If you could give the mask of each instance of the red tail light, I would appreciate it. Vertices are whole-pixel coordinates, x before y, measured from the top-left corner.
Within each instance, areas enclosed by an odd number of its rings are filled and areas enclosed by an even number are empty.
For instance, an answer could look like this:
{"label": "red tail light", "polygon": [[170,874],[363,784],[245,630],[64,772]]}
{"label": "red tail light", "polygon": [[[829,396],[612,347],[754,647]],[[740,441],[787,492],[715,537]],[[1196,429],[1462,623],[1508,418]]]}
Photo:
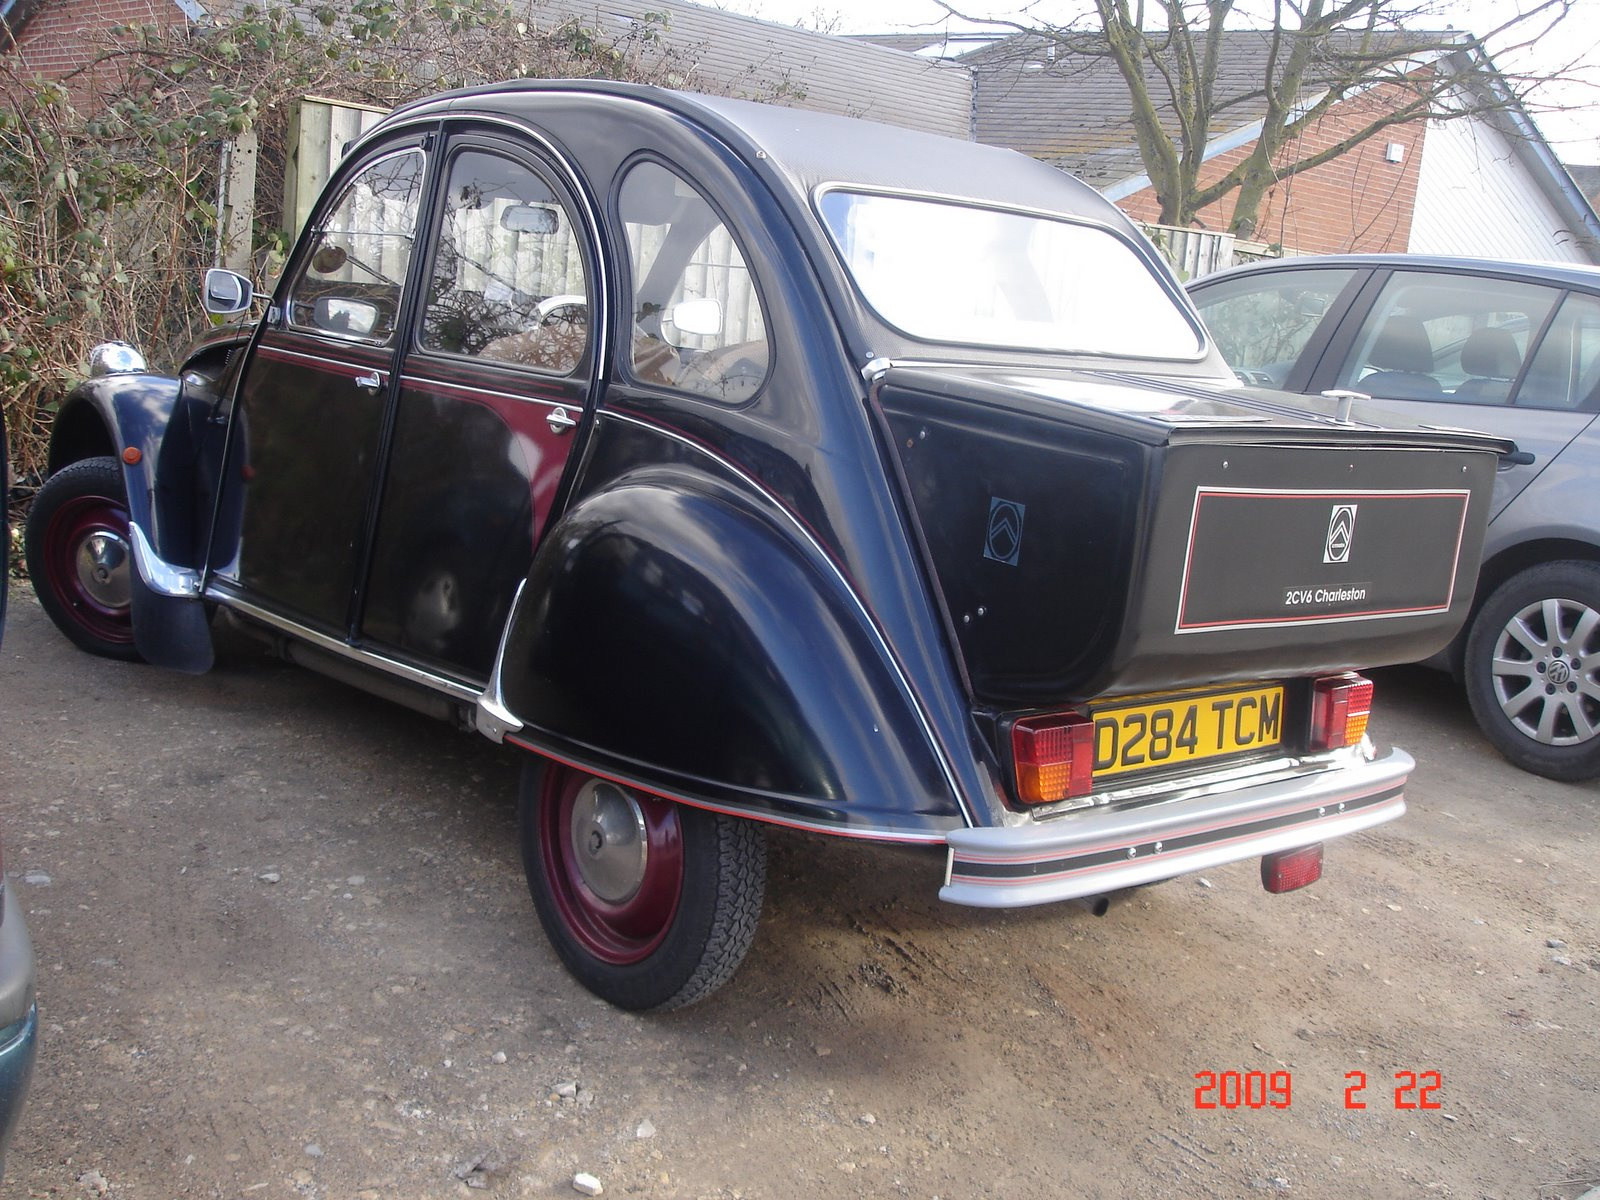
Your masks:
{"label": "red tail light", "polygon": [[1019,719],[1012,728],[1012,745],[1017,791],[1020,800],[1027,804],[1044,804],[1091,793],[1094,753],[1094,725],[1087,717],[1074,713]]}
{"label": "red tail light", "polygon": [[1320,878],[1323,864],[1323,845],[1319,843],[1308,847],[1264,856],[1261,861],[1261,875],[1263,886],[1269,893],[1280,894],[1306,886]]}
{"label": "red tail light", "polygon": [[1314,682],[1310,744],[1311,750],[1326,750],[1357,744],[1364,736],[1372,707],[1373,685],[1371,681],[1356,673],[1320,678]]}

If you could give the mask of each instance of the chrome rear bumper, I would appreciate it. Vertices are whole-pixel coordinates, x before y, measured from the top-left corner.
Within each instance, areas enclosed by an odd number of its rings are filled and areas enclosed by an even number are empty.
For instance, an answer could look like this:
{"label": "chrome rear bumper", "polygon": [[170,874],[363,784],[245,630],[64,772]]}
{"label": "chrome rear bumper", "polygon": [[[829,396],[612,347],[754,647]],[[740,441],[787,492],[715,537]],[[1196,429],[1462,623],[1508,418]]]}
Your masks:
{"label": "chrome rear bumper", "polygon": [[949,856],[941,899],[957,904],[997,908],[1020,907],[1102,894],[1236,861],[1333,839],[1395,819],[1405,812],[1403,789],[1415,762],[1404,751],[1393,750],[1381,759],[1343,764],[1336,768],[1217,793],[1113,811],[1088,810],[1030,824],[956,830],[948,834]]}

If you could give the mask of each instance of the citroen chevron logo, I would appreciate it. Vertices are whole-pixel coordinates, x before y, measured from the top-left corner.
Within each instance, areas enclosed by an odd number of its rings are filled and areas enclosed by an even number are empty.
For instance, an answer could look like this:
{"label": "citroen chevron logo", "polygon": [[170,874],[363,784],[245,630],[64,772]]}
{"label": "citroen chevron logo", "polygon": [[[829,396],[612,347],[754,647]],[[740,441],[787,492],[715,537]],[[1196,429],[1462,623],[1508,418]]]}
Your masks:
{"label": "citroen chevron logo", "polygon": [[1324,563],[1344,563],[1348,561],[1352,545],[1357,509],[1357,504],[1342,504],[1333,506],[1330,517],[1323,558]]}
{"label": "citroen chevron logo", "polygon": [[1024,523],[1025,505],[992,496],[984,557],[1011,566],[1017,565]]}

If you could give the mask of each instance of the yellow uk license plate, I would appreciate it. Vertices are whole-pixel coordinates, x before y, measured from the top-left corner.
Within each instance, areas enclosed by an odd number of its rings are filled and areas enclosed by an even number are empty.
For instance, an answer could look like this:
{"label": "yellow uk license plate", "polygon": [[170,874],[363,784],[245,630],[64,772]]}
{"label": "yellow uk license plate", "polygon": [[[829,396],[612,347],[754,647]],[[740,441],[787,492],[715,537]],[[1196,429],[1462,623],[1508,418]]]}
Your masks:
{"label": "yellow uk license plate", "polygon": [[1280,685],[1172,696],[1155,701],[1108,705],[1094,709],[1095,778],[1165,767],[1276,747],[1283,741],[1283,689]]}

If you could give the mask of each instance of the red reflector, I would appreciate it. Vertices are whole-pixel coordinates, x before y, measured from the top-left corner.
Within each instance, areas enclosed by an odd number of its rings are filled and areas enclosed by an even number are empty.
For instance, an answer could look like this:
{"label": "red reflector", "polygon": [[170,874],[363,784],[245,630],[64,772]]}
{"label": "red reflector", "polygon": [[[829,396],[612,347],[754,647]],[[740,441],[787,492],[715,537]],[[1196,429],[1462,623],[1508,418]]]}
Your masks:
{"label": "red reflector", "polygon": [[1094,754],[1094,729],[1092,721],[1076,712],[1018,720],[1012,728],[1012,745],[1018,796],[1026,804],[1041,804],[1087,795],[1091,792]]}
{"label": "red reflector", "polygon": [[130,465],[138,465],[142,460],[142,452],[139,448],[130,446],[124,449],[121,456],[124,462]]}
{"label": "red reflector", "polygon": [[1322,873],[1323,845],[1319,843],[1311,846],[1264,856],[1261,861],[1261,875],[1263,886],[1269,893],[1280,894],[1303,887],[1318,880]]}
{"label": "red reflector", "polygon": [[1371,681],[1359,675],[1351,673],[1318,679],[1314,682],[1310,744],[1313,750],[1332,749],[1357,744],[1364,736],[1372,707],[1373,685]]}

